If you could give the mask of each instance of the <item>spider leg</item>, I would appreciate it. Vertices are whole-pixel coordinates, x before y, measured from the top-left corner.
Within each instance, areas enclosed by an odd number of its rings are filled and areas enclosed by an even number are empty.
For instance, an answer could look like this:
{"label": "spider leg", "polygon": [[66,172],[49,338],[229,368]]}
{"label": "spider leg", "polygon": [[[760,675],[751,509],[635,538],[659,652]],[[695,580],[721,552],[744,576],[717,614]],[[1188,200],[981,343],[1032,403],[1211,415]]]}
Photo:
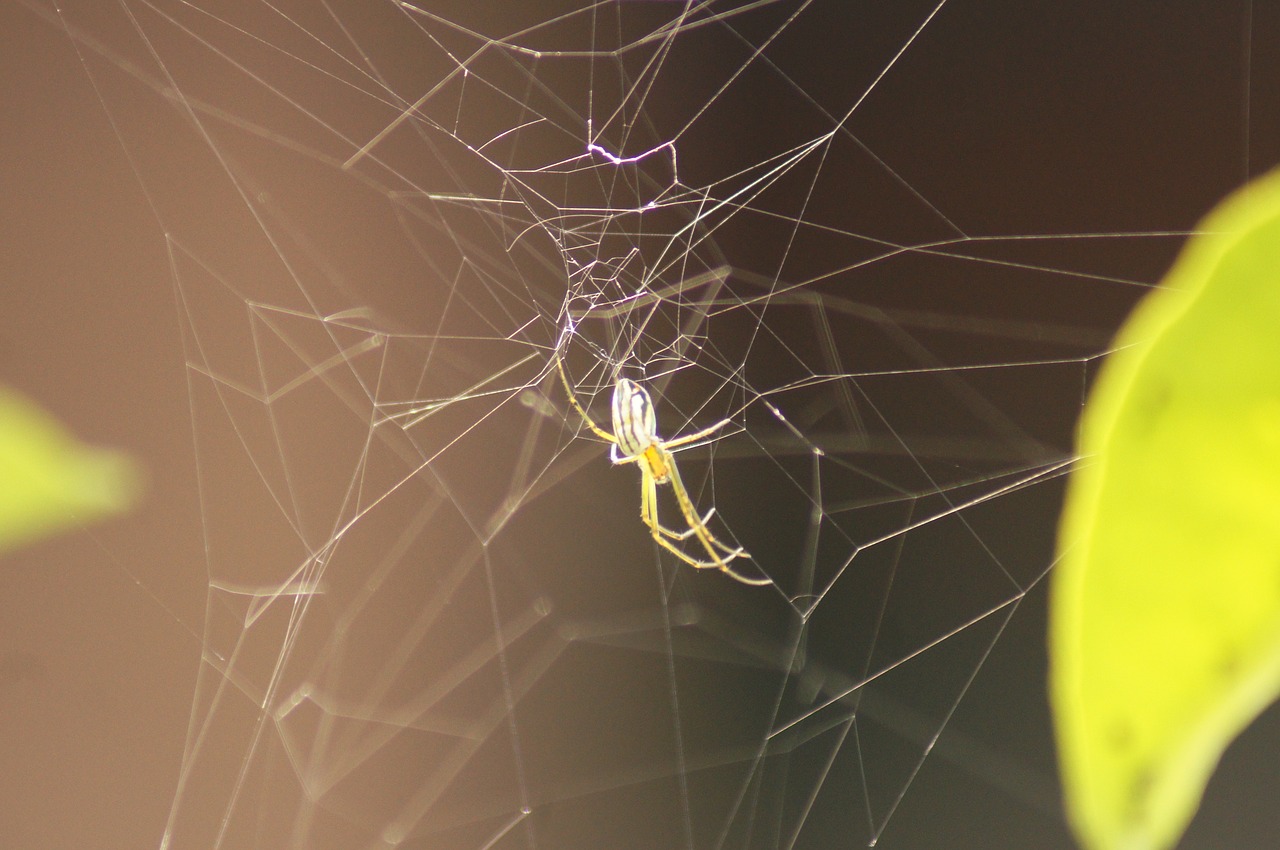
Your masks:
{"label": "spider leg", "polygon": [[[670,538],[676,540],[686,540],[693,536],[695,532],[692,526],[681,532],[677,532],[660,525],[659,529],[661,533]],[[715,512],[714,506],[704,515],[700,519],[700,523],[705,527]],[[731,549],[726,549],[726,551],[734,551]]]}
{"label": "spider leg", "polygon": [[[653,530],[672,540],[684,541],[696,535],[699,528],[706,529],[706,525],[715,513],[715,507],[710,508],[704,516],[696,517],[697,522],[688,526],[684,531],[677,532],[665,526],[658,520],[657,499],[657,482],[649,472],[647,467],[642,467],[643,474],[641,516],[643,522]],[[730,559],[734,557],[750,557],[742,547],[731,547],[714,538],[707,530],[708,536],[713,544]],[[719,564],[711,563],[707,565],[719,569]],[[688,562],[688,558],[681,552],[682,560]]]}
{"label": "spider leg", "polygon": [[684,540],[693,535],[695,531],[691,528],[684,532],[676,532],[663,526],[658,519],[657,498],[657,483],[648,466],[641,465],[642,478],[641,497],[641,520],[650,529],[653,537],[660,545],[676,554],[687,563],[690,558],[666,539]]}
{"label": "spider leg", "polygon": [[[736,557],[750,558],[743,547],[729,547],[718,540],[710,531],[695,510],[673,458],[668,453],[667,458],[671,485],[679,507],[690,530],[703,546],[717,568],[729,572],[725,562]],[[722,550],[725,554],[724,558],[717,550]]]}
{"label": "spider leg", "polygon": [[[773,582],[768,578],[754,578],[740,574],[727,565],[735,558],[751,558],[743,547],[730,547],[720,541],[706,528],[705,521],[714,512],[710,510],[704,519],[696,513],[673,460],[668,454],[666,459],[671,483],[682,513],[688,525],[687,532],[677,533],[665,528],[658,522],[656,483],[647,468],[643,466],[642,519],[650,528],[655,542],[675,555],[683,562],[697,569],[716,569],[742,583],[750,585],[767,585]],[[704,561],[695,559],[673,544],[664,534],[672,538],[682,540],[695,535],[712,560]]]}
{"label": "spider leg", "polygon": [[[671,532],[660,525],[650,525],[651,535],[656,543],[673,554],[681,561],[697,569],[713,569],[725,572],[736,578],[740,577],[723,563],[732,559],[734,553],[715,562],[698,560],[693,558],[662,535]],[[746,583],[757,583],[751,580]]]}
{"label": "spider leg", "polygon": [[[661,534],[673,540],[685,541],[697,534],[699,527],[705,530],[710,541],[722,555],[725,562],[737,557],[751,558],[742,546],[732,547],[724,543],[714,536],[707,527],[708,522],[715,512],[713,507],[703,516],[699,518],[697,525],[691,525],[683,531],[678,532],[659,524],[658,529]],[[713,563],[712,566],[719,568],[718,564]]]}
{"label": "spider leg", "polygon": [[[557,352],[555,356],[556,366],[570,403],[582,418],[591,431],[601,438],[613,444],[615,453],[618,440],[615,436],[599,427],[590,416],[577,398],[572,388],[563,365],[562,359]],[[614,459],[615,463],[624,462]]]}
{"label": "spider leg", "polygon": [[634,463],[644,459],[644,454],[632,455],[623,455],[618,445],[615,441],[610,448],[610,461],[615,465]]}
{"label": "spider leg", "polygon": [[663,445],[667,450],[678,448],[704,439],[719,431],[733,422],[729,419],[725,419],[713,425],[691,434],[686,435],[667,441],[663,441]]}
{"label": "spider leg", "polygon": [[721,572],[741,583],[756,586],[762,586],[772,584],[772,579],[746,576],[729,567],[727,563],[735,557],[750,557],[740,549],[723,558],[719,558],[715,561],[701,561],[693,558],[656,532],[652,536],[658,544],[669,551],[686,564],[696,569],[713,569]]}

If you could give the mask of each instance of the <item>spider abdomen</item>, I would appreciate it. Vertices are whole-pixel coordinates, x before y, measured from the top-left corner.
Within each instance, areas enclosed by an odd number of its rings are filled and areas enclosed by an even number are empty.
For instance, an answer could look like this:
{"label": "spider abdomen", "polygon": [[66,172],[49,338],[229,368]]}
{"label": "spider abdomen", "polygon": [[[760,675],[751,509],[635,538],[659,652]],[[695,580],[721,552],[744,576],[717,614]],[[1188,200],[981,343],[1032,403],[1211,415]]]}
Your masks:
{"label": "spider abdomen", "polygon": [[625,457],[637,457],[643,454],[658,441],[656,430],[656,415],[649,393],[638,384],[626,378],[619,378],[615,385],[612,400],[613,429],[619,449]]}

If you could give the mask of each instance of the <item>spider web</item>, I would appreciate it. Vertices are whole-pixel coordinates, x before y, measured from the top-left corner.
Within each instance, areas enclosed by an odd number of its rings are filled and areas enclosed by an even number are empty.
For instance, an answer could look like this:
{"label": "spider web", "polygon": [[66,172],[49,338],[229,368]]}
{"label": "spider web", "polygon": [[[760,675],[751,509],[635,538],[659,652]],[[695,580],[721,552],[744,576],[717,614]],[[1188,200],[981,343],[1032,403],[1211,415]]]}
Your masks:
{"label": "spider web", "polygon": [[[1201,211],[1248,172],[1249,7],[1218,4],[1193,22],[1171,12],[926,2],[150,3],[31,3],[23,8],[62,33],[133,172],[165,256],[185,368],[201,560],[178,567],[203,596],[196,609],[146,579],[156,618],[194,643],[185,730],[171,739],[163,817],[151,833],[159,847],[699,847],[966,846],[935,802],[911,807],[915,795],[985,792],[1030,818],[1027,834],[1065,844],[1048,757],[1016,751],[1014,727],[1044,722],[1037,680],[966,715],[971,690],[1013,663],[1034,635],[1073,422],[1116,321],[1160,273]],[[614,468],[559,386],[554,358],[562,357],[580,400],[604,426],[614,380],[628,376],[650,390],[667,439],[728,419],[730,426],[676,455],[690,495],[718,537],[744,547],[769,587],[746,587],[658,550],[640,520],[636,470]],[[1192,111],[1160,76],[1171,57],[1200,65],[1205,94]],[[1205,183],[1184,179],[1186,147],[1199,143]],[[1167,37],[1147,36],[1150,14],[1169,15]],[[675,500],[662,492],[664,523],[679,529]]]}

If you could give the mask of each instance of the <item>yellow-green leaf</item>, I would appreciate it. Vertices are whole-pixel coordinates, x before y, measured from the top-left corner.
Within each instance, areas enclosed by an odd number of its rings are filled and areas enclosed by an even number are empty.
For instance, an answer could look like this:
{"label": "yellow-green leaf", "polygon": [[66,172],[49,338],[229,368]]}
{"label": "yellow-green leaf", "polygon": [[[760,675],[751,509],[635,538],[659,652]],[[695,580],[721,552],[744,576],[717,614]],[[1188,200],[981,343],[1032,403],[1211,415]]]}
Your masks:
{"label": "yellow-green leaf", "polygon": [[137,477],[132,464],[120,453],[89,448],[78,442],[56,421],[25,398],[0,387],[0,552],[66,527],[125,509],[135,497]]}
{"label": "yellow-green leaf", "polygon": [[1060,532],[1060,560],[1053,577],[1050,632],[1051,692],[1069,816],[1082,842],[1092,850],[1156,850],[1173,846],[1182,834],[1225,747],[1280,693],[1280,173],[1273,173],[1229,199],[1205,220],[1160,288],[1145,298],[1122,330],[1086,405],[1080,429],[1078,469],[1072,475]]}

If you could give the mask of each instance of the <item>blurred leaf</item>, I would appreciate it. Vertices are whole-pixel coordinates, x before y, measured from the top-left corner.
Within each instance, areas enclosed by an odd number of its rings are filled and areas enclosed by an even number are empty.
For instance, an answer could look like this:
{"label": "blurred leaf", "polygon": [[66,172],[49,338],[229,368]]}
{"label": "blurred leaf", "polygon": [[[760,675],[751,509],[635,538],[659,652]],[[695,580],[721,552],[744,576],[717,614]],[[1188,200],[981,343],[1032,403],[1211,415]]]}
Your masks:
{"label": "blurred leaf", "polygon": [[137,476],[131,461],[120,453],[95,449],[79,443],[55,420],[24,397],[0,387],[0,552],[71,526],[126,509],[133,501],[137,488]]}
{"label": "blurred leaf", "polygon": [[1275,698],[1280,687],[1280,173],[1274,173],[1229,199],[1204,221],[1160,289],[1147,296],[1121,331],[1082,415],[1078,467],[1071,479],[1060,534],[1061,559],[1053,578],[1050,633],[1051,689],[1069,815],[1079,836],[1091,850],[1166,848],[1176,843],[1197,808],[1205,785],[1227,744]]}

